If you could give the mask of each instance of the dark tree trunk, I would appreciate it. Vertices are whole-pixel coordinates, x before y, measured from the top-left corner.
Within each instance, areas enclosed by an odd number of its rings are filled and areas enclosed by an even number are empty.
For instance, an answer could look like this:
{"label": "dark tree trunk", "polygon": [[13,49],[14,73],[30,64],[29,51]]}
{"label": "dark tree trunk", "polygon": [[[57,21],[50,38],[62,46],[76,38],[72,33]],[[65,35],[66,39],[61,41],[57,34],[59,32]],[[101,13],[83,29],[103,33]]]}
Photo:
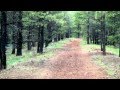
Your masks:
{"label": "dark tree trunk", "polygon": [[28,35],[27,40],[28,38],[27,42],[28,50],[31,50],[32,46],[31,48],[32,44],[31,35],[31,27],[29,25]]}
{"label": "dark tree trunk", "polygon": [[58,41],[57,34],[54,38],[54,42],[57,42]]}
{"label": "dark tree trunk", "polygon": [[16,49],[15,42],[15,32],[13,27],[13,29],[12,40],[13,40],[12,43],[12,54],[15,54],[15,47]]}
{"label": "dark tree trunk", "polygon": [[93,36],[93,44],[95,44],[95,36]]}
{"label": "dark tree trunk", "polygon": [[88,24],[87,28],[88,26],[87,33],[87,44],[89,44],[89,38],[90,34],[89,36],[90,31],[89,33],[90,26],[89,23],[90,25],[89,21],[89,17],[88,20]]}
{"label": "dark tree trunk", "polygon": [[69,34],[70,33],[66,32],[66,38],[69,38]]}
{"label": "dark tree trunk", "polygon": [[0,71],[2,68],[2,53],[1,42],[2,42],[1,39],[1,29],[0,31]]}
{"label": "dark tree trunk", "polygon": [[49,41],[45,40],[45,47],[47,47],[49,43],[47,42]]}
{"label": "dark tree trunk", "polygon": [[35,47],[36,46],[36,42],[34,40],[34,35],[32,35],[32,47]]}
{"label": "dark tree trunk", "polygon": [[[15,54],[15,44],[13,44],[12,47],[12,54]],[[14,42],[13,41],[13,43],[14,43]]]}
{"label": "dark tree trunk", "polygon": [[93,27],[92,32],[92,40],[93,42],[91,43],[95,44],[95,29]]}
{"label": "dark tree trunk", "polygon": [[46,48],[49,44],[50,43],[52,42],[52,28],[51,30],[52,24],[51,23],[53,22],[49,22],[47,26],[47,37],[45,41],[45,46]]}
{"label": "dark tree trunk", "polygon": [[37,49],[37,53],[40,53],[40,31],[41,27],[39,25],[38,34],[38,42]]}
{"label": "dark tree trunk", "polygon": [[28,50],[31,50],[31,42],[29,40],[27,43]]}
{"label": "dark tree trunk", "polygon": [[103,55],[106,55],[106,36],[105,23],[105,14],[101,17],[103,18],[102,21],[103,19],[102,25],[103,37]]}
{"label": "dark tree trunk", "polygon": [[15,13],[17,12],[13,11],[13,26],[12,39],[12,54],[15,54],[15,49],[16,47],[15,42],[16,44],[15,37],[16,37],[15,34],[15,20],[14,22],[15,18]]}
{"label": "dark tree trunk", "polygon": [[90,42],[91,44],[93,40],[92,39],[92,35],[90,35]]}
{"label": "dark tree trunk", "polygon": [[22,20],[22,11],[19,11],[19,14],[18,19],[19,19],[17,24],[18,28],[17,37],[17,52],[16,56],[21,56],[22,54],[22,38],[23,40],[22,35],[22,27],[23,29]]}
{"label": "dark tree trunk", "polygon": [[78,33],[78,38],[80,38],[80,33],[78,31],[77,35]]}
{"label": "dark tree trunk", "polygon": [[61,39],[63,40],[64,39],[64,35],[62,33],[61,35]]}
{"label": "dark tree trunk", "polygon": [[97,44],[97,37],[95,32],[95,44]]}
{"label": "dark tree trunk", "polygon": [[38,44],[37,53],[43,53],[44,41],[44,26],[40,26],[39,28],[38,37]]}
{"label": "dark tree trunk", "polygon": [[1,31],[0,35],[1,33],[0,42],[0,69],[6,69],[6,51],[7,37],[7,12],[5,11],[1,11]]}
{"label": "dark tree trunk", "polygon": [[41,53],[43,53],[44,41],[44,26],[42,26],[41,35],[41,50],[40,48]]}
{"label": "dark tree trunk", "polygon": [[[79,23],[77,28],[78,30],[79,32],[81,28],[80,24]],[[80,38],[80,32],[77,33],[77,38]]]}
{"label": "dark tree trunk", "polygon": [[101,47],[101,51],[103,51],[103,35],[102,24],[103,22],[101,20],[101,32],[100,39]]}
{"label": "dark tree trunk", "polygon": [[95,44],[98,44],[98,37],[99,39],[98,35],[99,35],[98,31],[96,31],[95,36]]}
{"label": "dark tree trunk", "polygon": [[61,37],[59,33],[58,36],[58,41],[60,41]]}
{"label": "dark tree trunk", "polygon": [[40,52],[43,53],[44,41],[44,26],[41,27],[40,37],[41,35],[40,42]]}
{"label": "dark tree trunk", "polygon": [[32,41],[32,46],[35,47],[36,45],[35,41]]}

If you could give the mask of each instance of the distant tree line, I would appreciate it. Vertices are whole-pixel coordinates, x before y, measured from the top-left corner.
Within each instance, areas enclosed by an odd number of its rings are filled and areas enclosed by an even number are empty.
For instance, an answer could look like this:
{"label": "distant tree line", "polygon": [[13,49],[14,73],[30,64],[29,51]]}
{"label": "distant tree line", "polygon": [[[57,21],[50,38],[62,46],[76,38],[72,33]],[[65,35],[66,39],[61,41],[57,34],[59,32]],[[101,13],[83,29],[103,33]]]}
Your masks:
{"label": "distant tree line", "polygon": [[101,46],[101,51],[103,51],[103,55],[106,55],[106,45],[113,45],[115,47],[119,47],[119,58],[120,56],[120,12],[118,11],[85,11],[87,12],[83,11],[82,11],[75,13],[76,22],[77,24],[75,25],[81,25],[78,27],[82,27],[81,31],[84,37],[86,37],[87,44],[97,44]]}

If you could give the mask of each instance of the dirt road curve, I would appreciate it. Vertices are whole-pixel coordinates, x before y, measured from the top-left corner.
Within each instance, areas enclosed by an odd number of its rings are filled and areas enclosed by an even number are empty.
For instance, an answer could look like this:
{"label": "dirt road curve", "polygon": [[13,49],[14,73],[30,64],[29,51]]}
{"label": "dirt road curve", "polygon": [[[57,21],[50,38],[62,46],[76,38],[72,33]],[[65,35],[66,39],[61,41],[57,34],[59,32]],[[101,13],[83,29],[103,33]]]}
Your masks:
{"label": "dirt road curve", "polygon": [[[82,41],[79,39],[75,39],[75,40],[70,42],[69,44],[65,45],[63,49],[59,51],[58,52],[55,57],[54,57],[49,60],[44,61],[43,64],[39,65],[38,65],[34,62],[33,62],[29,64],[24,64],[17,67],[21,67],[21,68],[17,68],[4,72],[5,73],[4,76],[1,74],[0,73],[0,77],[5,78],[17,78],[21,79],[22,78],[39,79],[100,79],[107,78],[106,72],[103,71],[103,69],[97,66],[91,61],[91,57],[90,57],[89,53],[85,52],[83,48],[82,49],[79,43]],[[25,68],[29,68],[29,69],[25,69],[23,70],[21,69],[24,65]],[[33,64],[35,65],[32,65]],[[30,68],[31,67],[31,70]]]}

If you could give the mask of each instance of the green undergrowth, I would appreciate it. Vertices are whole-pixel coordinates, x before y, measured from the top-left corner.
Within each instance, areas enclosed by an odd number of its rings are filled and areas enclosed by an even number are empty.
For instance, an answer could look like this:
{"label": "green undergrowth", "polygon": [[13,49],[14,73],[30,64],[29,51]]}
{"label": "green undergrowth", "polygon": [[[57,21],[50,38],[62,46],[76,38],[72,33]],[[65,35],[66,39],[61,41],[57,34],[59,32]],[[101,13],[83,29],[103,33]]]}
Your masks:
{"label": "green undergrowth", "polygon": [[62,46],[64,45],[74,39],[75,38],[68,38],[70,39],[66,39],[56,42],[48,44],[50,45],[46,48],[44,48],[44,53],[42,54],[35,53],[37,52],[37,48],[35,47],[31,49],[33,50],[29,51],[28,51],[25,49],[22,50],[22,56],[18,56],[14,55],[11,54],[11,48],[8,48],[7,51],[7,68],[10,68],[15,65],[21,62],[25,62],[31,60],[33,58],[36,60],[40,60],[47,59],[53,56],[54,54],[55,56],[55,54],[54,50],[57,49],[64,47]]}
{"label": "green undergrowth", "polygon": [[[91,44],[87,44],[86,40],[83,39],[81,45],[83,46],[81,47],[88,51],[94,51],[95,49],[99,49],[99,51],[101,47],[99,46],[101,45]],[[119,56],[119,48],[117,48],[113,46],[106,46],[106,52],[112,53],[113,54]]]}
{"label": "green undergrowth", "polygon": [[[119,73],[117,72],[120,72],[120,58],[118,57],[119,55],[118,56],[119,52],[119,49],[112,46],[106,46],[106,52],[113,54],[114,55],[106,55],[106,56],[94,54],[90,57],[92,57],[92,61],[96,63],[96,65],[100,66],[100,67],[104,68],[104,69],[107,73],[110,78],[120,78],[120,75],[118,75]],[[100,45],[92,44],[87,44],[86,39],[85,41],[83,38],[82,43],[80,43],[80,44],[84,50],[91,52],[97,50],[95,49],[100,50]]]}
{"label": "green undergrowth", "polygon": [[74,38],[68,38],[70,39],[65,39],[58,42],[52,43],[47,47],[47,50],[55,49],[60,48],[67,43],[72,40],[74,40]]}
{"label": "green undergrowth", "polygon": [[[94,55],[93,54],[92,59],[96,64],[97,65],[98,65],[103,68],[104,68],[104,69],[107,73],[110,78],[120,78],[119,71],[120,73],[120,58],[112,56],[106,56],[98,55]],[[108,57],[109,57],[109,58],[108,59]]]}

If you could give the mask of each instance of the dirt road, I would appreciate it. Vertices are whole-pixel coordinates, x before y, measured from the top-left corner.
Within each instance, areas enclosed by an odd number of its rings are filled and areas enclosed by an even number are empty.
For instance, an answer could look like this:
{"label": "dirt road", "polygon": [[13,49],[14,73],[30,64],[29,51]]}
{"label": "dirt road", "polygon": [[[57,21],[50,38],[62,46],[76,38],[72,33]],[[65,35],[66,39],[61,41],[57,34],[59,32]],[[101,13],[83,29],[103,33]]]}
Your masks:
{"label": "dirt road", "polygon": [[[1,78],[15,78],[22,79],[26,78],[33,79],[100,79],[107,78],[106,72],[100,67],[96,65],[91,61],[91,57],[89,53],[83,50],[85,49],[80,46],[81,39],[76,39],[72,41],[71,42],[64,46],[62,50],[58,51],[54,57],[48,60],[43,61],[42,64],[38,62],[31,62],[25,63],[21,65],[20,65],[15,68],[5,71],[1,72],[0,77]],[[24,70],[23,68],[24,66]]]}

